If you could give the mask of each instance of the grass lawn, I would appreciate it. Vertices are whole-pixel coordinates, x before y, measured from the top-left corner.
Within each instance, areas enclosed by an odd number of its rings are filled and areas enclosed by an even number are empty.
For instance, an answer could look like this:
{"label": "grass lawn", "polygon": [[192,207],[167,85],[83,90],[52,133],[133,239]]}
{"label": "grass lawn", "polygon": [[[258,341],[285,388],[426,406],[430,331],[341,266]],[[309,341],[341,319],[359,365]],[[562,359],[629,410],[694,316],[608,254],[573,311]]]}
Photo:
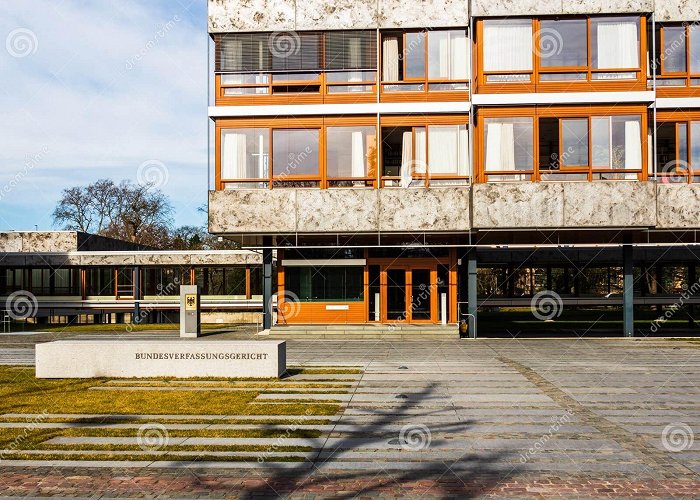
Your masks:
{"label": "grass lawn", "polygon": [[[321,438],[321,431],[314,429],[297,429],[298,424],[330,424],[324,417],[337,414],[341,408],[339,402],[304,400],[302,395],[309,389],[321,386],[332,392],[346,393],[349,389],[346,380],[332,380],[333,373],[349,373],[347,369],[319,368],[333,383],[330,388],[311,379],[308,384],[291,379],[235,380],[213,379],[150,379],[146,381],[119,379],[57,380],[35,379],[33,367],[16,367],[0,366],[0,414],[24,414],[29,416],[0,416],[0,422],[25,422],[26,426],[0,429],[0,454],[2,459],[51,460],[63,459],[78,460],[244,460],[241,456],[206,455],[210,452],[269,452],[271,448],[264,446],[194,446],[164,443],[155,450],[138,444],[72,445],[49,444],[44,442],[55,437],[137,437],[145,425],[189,424],[194,423],[237,425],[275,424],[287,427],[280,429],[167,429],[167,438],[191,437],[232,438]],[[112,424],[133,424],[134,428],[85,427],[60,429],[38,427],[36,423],[77,422],[89,425]],[[255,398],[263,392],[272,393],[288,387],[293,392],[302,394],[301,399],[288,401],[259,401]],[[309,451],[306,447],[285,446],[283,441],[273,447],[275,452]],[[234,419],[236,415],[290,415],[261,420]],[[128,386],[169,387],[168,391],[142,390]],[[208,384],[213,388],[228,387],[242,387],[239,391],[207,390]],[[266,460],[298,460],[298,457],[266,457]],[[202,419],[198,415],[220,415],[221,419]],[[151,419],[135,418],[140,415],[164,415]],[[293,370],[294,373],[304,373],[315,368]],[[296,414],[314,418],[310,420],[295,418]],[[114,390],[95,390],[94,387],[109,387]],[[188,390],[200,383],[201,390]],[[176,419],[165,415],[184,416]],[[55,414],[69,414],[65,418]]]}

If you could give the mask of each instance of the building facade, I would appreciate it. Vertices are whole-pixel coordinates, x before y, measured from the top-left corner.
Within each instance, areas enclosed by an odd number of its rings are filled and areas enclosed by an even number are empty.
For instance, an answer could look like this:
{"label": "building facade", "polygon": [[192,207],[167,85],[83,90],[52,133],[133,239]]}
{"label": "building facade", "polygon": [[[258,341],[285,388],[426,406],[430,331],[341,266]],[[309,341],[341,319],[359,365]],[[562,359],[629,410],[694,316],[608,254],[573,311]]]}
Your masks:
{"label": "building facade", "polygon": [[201,292],[202,321],[206,323],[257,323],[261,321],[262,301],[262,256],[258,252],[242,250],[200,251],[162,251],[142,248],[127,242],[74,231],[26,231],[22,232],[0,232],[0,303],[4,321],[27,320],[42,323],[175,323],[179,321],[180,285],[198,284]]}
{"label": "building facade", "polygon": [[[696,281],[696,230],[700,225],[700,39],[700,1],[696,0],[503,0],[255,1],[209,0],[209,28],[213,55],[210,109],[214,165],[209,202],[209,230],[264,251],[263,294],[278,294],[277,324],[443,324],[468,319],[472,336],[477,333],[479,309],[530,304],[539,293],[552,292],[563,307],[589,304],[620,307],[624,335],[634,335],[634,308],[676,300],[683,285],[662,278],[669,268],[682,275],[686,289]],[[276,289],[272,290],[272,252],[278,257]],[[590,273],[601,279],[587,289]],[[272,311],[266,310],[266,327],[273,322]]]}

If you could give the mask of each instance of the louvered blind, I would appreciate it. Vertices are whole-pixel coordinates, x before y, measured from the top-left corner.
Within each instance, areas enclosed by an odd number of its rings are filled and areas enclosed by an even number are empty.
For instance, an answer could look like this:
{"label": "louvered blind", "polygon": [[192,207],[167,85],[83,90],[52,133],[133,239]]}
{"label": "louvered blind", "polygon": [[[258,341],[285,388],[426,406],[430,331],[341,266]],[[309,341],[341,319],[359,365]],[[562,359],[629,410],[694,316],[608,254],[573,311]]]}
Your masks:
{"label": "louvered blind", "polygon": [[241,73],[252,72],[268,72],[271,68],[271,60],[268,42],[270,35],[263,33],[249,33],[247,34],[230,34],[222,35],[216,40],[217,44],[216,59],[216,70],[222,72],[237,72]]}
{"label": "louvered blind", "polygon": [[377,52],[376,33],[373,31],[334,31],[325,33],[325,69],[330,70],[372,70],[376,69],[377,59]]}
{"label": "louvered blind", "polygon": [[272,58],[272,70],[281,72],[294,71],[318,71],[322,70],[321,51],[321,40],[322,38],[320,33],[272,33],[269,38],[269,48]]}

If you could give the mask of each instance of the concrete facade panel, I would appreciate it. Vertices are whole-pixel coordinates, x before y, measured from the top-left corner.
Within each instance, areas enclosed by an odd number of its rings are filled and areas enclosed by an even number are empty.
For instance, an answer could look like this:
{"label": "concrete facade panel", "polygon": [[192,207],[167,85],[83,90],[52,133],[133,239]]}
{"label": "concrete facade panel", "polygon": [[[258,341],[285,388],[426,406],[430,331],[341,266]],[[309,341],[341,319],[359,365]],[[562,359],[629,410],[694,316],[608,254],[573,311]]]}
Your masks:
{"label": "concrete facade panel", "polygon": [[652,13],[654,10],[654,0],[571,0],[562,2],[562,14],[595,14],[599,13],[603,14],[616,13]]}
{"label": "concrete facade panel", "polygon": [[378,230],[378,189],[331,189],[329,190],[298,190],[297,195],[297,232],[373,232]]}
{"label": "concrete facade panel", "polygon": [[658,224],[658,228],[665,229],[687,229],[700,227],[700,185],[694,184],[660,184],[656,185],[658,205],[657,212]]}
{"label": "concrete facade panel", "polygon": [[305,0],[296,3],[296,30],[332,30],[355,29],[372,29],[377,27],[377,0],[339,0],[335,1],[321,0]]}
{"label": "concrete facade panel", "polygon": [[696,21],[700,19],[700,0],[656,0],[655,5],[655,17],[656,21]]}
{"label": "concrete facade panel", "polygon": [[296,29],[295,16],[295,0],[209,0],[208,5],[209,33],[221,33],[239,31],[292,31]]}
{"label": "concrete facade panel", "polygon": [[213,233],[257,233],[255,234],[294,232],[296,228],[296,189],[279,189],[275,190],[257,189],[235,189],[209,193],[209,230]]}
{"label": "concrete facade panel", "polygon": [[404,189],[400,188],[392,189],[387,188],[379,190],[379,230],[389,232],[467,231],[471,226],[471,202],[470,189],[466,187],[454,187],[450,188],[413,188]]}
{"label": "concrete facade panel", "polygon": [[554,15],[562,13],[562,0],[471,0],[472,17],[481,17],[514,16],[542,15]]}
{"label": "concrete facade panel", "polygon": [[469,25],[469,0],[413,0],[409,1],[399,0],[379,0],[379,7],[378,20],[379,28],[441,27],[465,26]]}
{"label": "concrete facade panel", "polygon": [[564,189],[564,226],[573,228],[580,227],[652,227],[656,225],[656,196],[654,183],[648,182],[605,182],[581,182],[563,183]]}
{"label": "concrete facade panel", "polygon": [[475,228],[512,228],[561,227],[564,223],[564,186],[560,183],[532,183],[494,184],[478,184],[473,186],[473,224]]}

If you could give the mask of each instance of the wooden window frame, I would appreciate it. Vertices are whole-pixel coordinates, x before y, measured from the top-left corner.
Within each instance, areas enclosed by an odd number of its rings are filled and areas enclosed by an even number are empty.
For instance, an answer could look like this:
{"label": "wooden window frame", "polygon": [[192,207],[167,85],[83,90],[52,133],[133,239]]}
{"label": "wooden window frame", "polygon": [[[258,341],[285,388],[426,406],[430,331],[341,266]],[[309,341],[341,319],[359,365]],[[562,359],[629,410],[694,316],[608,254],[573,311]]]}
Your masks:
{"label": "wooden window frame", "polygon": [[[464,180],[466,185],[472,177],[468,174],[466,176],[450,175],[432,175],[430,172],[430,166],[428,161],[429,155],[429,127],[443,125],[463,125],[469,130],[469,115],[430,115],[426,116],[392,116],[382,117],[380,121],[380,127],[378,143],[378,169],[380,184],[382,188],[392,188],[396,186],[387,186],[385,181],[393,181],[400,180],[400,176],[383,176],[383,136],[381,130],[386,127],[410,127],[412,130],[412,158],[415,159],[415,128],[425,128],[426,132],[426,142],[425,146],[426,156],[426,174],[413,174],[413,179],[424,179],[423,187],[430,187],[430,179],[441,180]],[[469,160],[469,145],[467,154]]]}
{"label": "wooden window frame", "polygon": [[[700,71],[696,73],[691,72],[691,25],[684,23],[671,23],[661,23],[657,28],[659,39],[659,46],[657,49],[659,52],[658,71],[656,77],[656,89],[658,97],[669,97],[700,96]],[[665,48],[665,28],[671,28],[684,28],[685,52],[685,60],[686,70],[683,72],[665,72],[666,57]],[[669,86],[659,85],[659,82],[665,80],[683,80],[685,84],[676,86]],[[696,29],[695,36],[700,37],[700,29]],[[697,80],[699,84],[695,85],[691,84],[693,80]],[[652,57],[656,57],[655,53]]]}
{"label": "wooden window frame", "polygon": [[[692,163],[692,141],[691,124],[694,122],[700,123],[700,111],[687,111],[658,111],[657,116],[656,123],[673,123],[676,131],[675,148],[675,162],[686,161],[679,159],[679,152],[678,129],[679,124],[686,124],[686,134],[688,157],[687,163],[689,167],[685,172],[676,168],[675,174],[667,174],[656,171],[655,176],[659,179],[676,176],[686,178],[685,183],[696,183],[700,182],[700,168],[694,169]],[[665,166],[656,164],[657,170]],[[679,185],[684,183],[675,183]]]}
{"label": "wooden window frame", "polygon": [[[452,27],[454,28],[428,29],[407,29],[401,30],[393,29],[383,30],[379,33],[378,52],[380,62],[377,75],[379,88],[380,100],[384,102],[401,102],[421,100],[427,101],[468,100],[471,77],[464,79],[429,79],[429,33],[437,31],[464,31],[467,39],[467,50],[468,74],[472,73],[472,56],[470,48],[471,40],[468,28]],[[383,39],[385,35],[394,35],[402,37],[402,49],[399,60],[403,70],[404,79],[397,81],[384,81],[382,77],[383,71]],[[407,48],[406,36],[410,33],[422,33],[424,38],[424,78],[406,78]],[[423,84],[423,91],[403,91],[399,90],[391,91],[384,90],[385,85],[412,85]],[[465,83],[466,88],[457,90],[430,90],[430,84],[450,84],[453,83]]]}
{"label": "wooden window frame", "polygon": [[[547,92],[570,92],[632,90],[647,90],[646,65],[643,60],[647,53],[647,18],[642,15],[628,15],[620,14],[607,16],[596,15],[550,16],[526,17],[513,19],[530,19],[532,23],[532,57],[533,69],[529,71],[506,71],[484,72],[483,22],[488,19],[477,19],[476,24],[476,35],[472,41],[477,63],[476,76],[475,80],[478,92],[484,93]],[[592,29],[593,20],[607,17],[614,18],[624,17],[635,18],[638,22],[639,41],[637,45],[639,57],[639,66],[635,68],[616,69],[612,68],[601,69],[592,67],[593,48]],[[543,67],[538,53],[540,44],[541,21],[564,20],[586,20],[587,67]],[[494,74],[530,75],[530,82],[487,82],[488,76]],[[540,75],[554,73],[565,74],[586,73],[586,80],[550,81],[541,80]],[[599,73],[636,73],[636,79],[616,79],[604,80],[594,79],[593,75]]]}
{"label": "wooden window frame", "polygon": [[[266,189],[282,189],[286,187],[274,185],[280,182],[314,182],[318,184],[311,189],[324,189],[329,188],[329,182],[343,180],[364,181],[368,188],[376,188],[378,184],[378,177],[370,176],[354,178],[344,178],[327,177],[327,127],[373,126],[377,127],[377,117],[334,117],[312,118],[295,117],[297,118],[281,118],[259,119],[254,118],[217,120],[215,127],[215,190],[224,190],[226,184],[256,183],[267,183]],[[224,130],[246,128],[268,129],[269,145],[268,155],[270,159],[268,171],[268,177],[260,179],[225,179],[221,178],[222,166],[222,135]],[[272,138],[274,130],[319,130],[319,168],[318,175],[293,175],[275,176],[273,161],[274,147]],[[379,162],[379,132],[377,132],[377,170],[380,171]],[[332,189],[344,189],[344,187],[333,187]]]}
{"label": "wooden window frame", "polygon": [[[541,175],[587,174],[587,182],[598,182],[593,177],[599,174],[636,174],[638,179],[622,179],[618,181],[646,181],[648,176],[648,114],[646,106],[623,106],[588,105],[584,106],[535,106],[526,108],[520,107],[507,107],[481,110],[474,131],[475,154],[474,163],[474,183],[487,183],[490,176],[522,175],[530,176],[529,180],[513,182],[556,182],[556,178],[543,181]],[[639,169],[629,170],[592,167],[592,119],[598,117],[630,116],[628,115],[640,115],[641,155],[642,163]],[[521,118],[524,117],[533,118],[533,170],[524,170],[485,172],[485,118]],[[589,128],[589,168],[570,167],[562,168],[557,172],[541,170],[539,164],[540,155],[539,146],[539,118],[557,118],[561,128],[561,120],[572,118],[588,118]],[[562,135],[560,130],[559,145],[559,154],[561,157],[562,145]],[[563,182],[575,182],[562,179]]]}

